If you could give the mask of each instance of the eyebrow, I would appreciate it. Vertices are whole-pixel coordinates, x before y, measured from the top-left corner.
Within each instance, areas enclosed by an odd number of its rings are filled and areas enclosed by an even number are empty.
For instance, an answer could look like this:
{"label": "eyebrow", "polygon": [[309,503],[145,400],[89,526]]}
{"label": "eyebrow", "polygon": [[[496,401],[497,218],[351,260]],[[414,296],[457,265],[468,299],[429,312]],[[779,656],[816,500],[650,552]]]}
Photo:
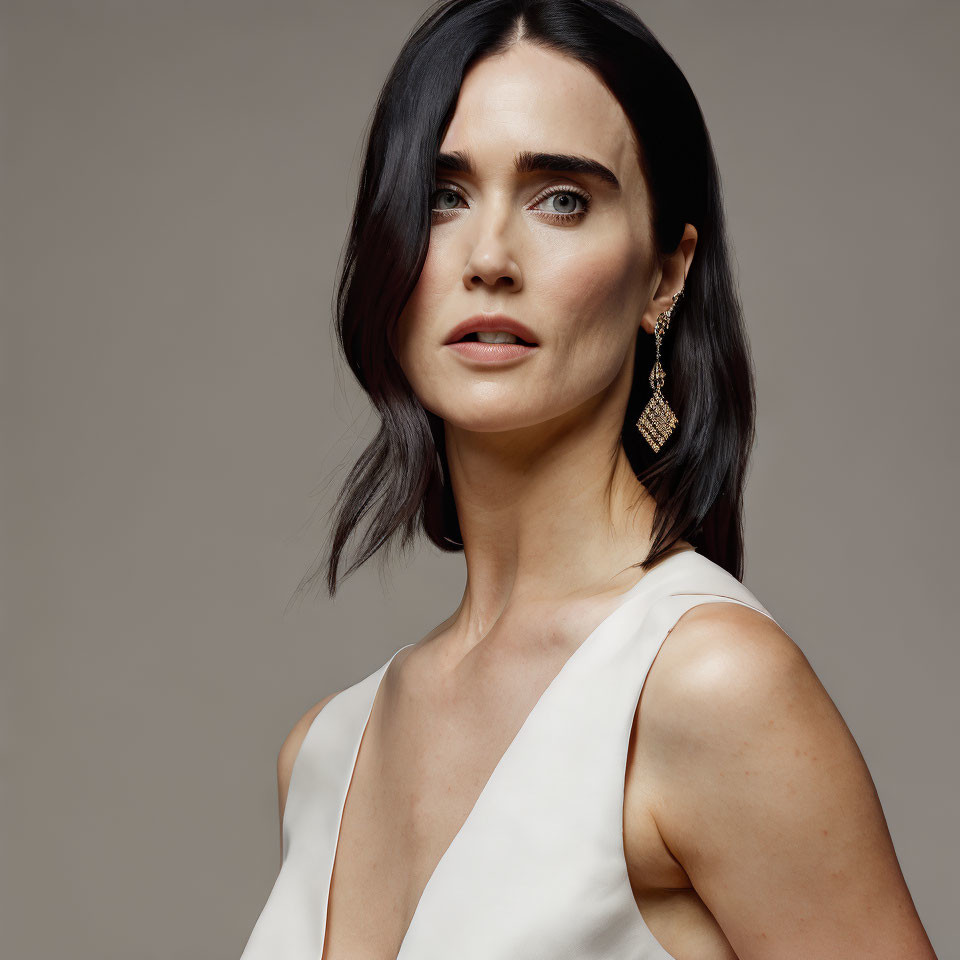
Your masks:
{"label": "eyebrow", "polygon": [[[519,174],[547,171],[593,175],[617,190],[621,190],[619,180],[609,168],[597,161],[585,156],[539,152],[523,151],[515,155],[514,163],[515,171]],[[464,151],[454,151],[449,153],[438,153],[436,161],[437,170],[476,175],[476,169],[469,154]]]}

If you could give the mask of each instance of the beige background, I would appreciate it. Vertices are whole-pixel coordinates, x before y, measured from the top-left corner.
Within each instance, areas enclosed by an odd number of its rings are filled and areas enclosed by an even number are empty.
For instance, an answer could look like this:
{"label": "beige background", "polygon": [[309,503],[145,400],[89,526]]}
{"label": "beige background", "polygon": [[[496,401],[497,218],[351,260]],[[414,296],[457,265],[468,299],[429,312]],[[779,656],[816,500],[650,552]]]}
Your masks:
{"label": "beige background", "polygon": [[[392,572],[363,569],[334,601],[287,602],[324,540],[324,520],[346,466],[374,430],[367,404],[334,358],[329,304],[368,118],[385,73],[424,6],[421,2],[282,0],[9,0],[2,5],[3,440],[2,953],[20,959],[238,958],[279,867],[275,755],[292,722],[319,697],[363,677],[453,611],[464,580],[463,560],[426,547]],[[684,69],[702,104],[718,155],[758,375],[759,438],[748,489],[748,585],[801,645],[848,722],[871,768],[913,898],[941,958],[956,953],[957,855],[957,425],[956,222],[958,5],[934,2],[650,2],[634,5]]]}

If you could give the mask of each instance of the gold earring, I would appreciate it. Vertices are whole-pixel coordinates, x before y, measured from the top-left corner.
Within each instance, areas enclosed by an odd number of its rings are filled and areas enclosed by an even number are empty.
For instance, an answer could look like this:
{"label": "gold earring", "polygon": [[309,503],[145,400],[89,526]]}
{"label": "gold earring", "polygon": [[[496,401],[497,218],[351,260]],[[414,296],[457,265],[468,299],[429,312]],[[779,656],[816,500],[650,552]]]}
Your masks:
{"label": "gold earring", "polygon": [[665,379],[665,372],[660,361],[661,340],[668,327],[674,310],[683,291],[682,287],[672,298],[673,302],[670,308],[658,316],[655,326],[655,362],[649,376],[649,381],[654,392],[636,423],[637,428],[655,452],[659,451],[678,423],[678,419],[661,393]]}

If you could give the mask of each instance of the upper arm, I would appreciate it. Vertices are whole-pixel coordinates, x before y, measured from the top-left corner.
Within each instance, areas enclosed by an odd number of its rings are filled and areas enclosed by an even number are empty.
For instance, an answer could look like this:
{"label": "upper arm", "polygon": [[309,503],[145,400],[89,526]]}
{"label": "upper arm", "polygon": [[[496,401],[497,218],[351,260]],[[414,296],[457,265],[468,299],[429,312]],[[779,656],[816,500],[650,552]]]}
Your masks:
{"label": "upper arm", "polygon": [[802,652],[778,626],[763,614],[736,603],[705,603],[681,617],[656,660],[644,694],[643,718],[652,780],[657,786],[655,820],[663,837],[741,960],[855,958],[928,960],[935,957],[904,880],[872,778],[852,734]]}
{"label": "upper arm", "polygon": [[283,818],[292,770],[302,744],[313,721],[322,708],[335,696],[336,692],[329,695],[311,707],[298,719],[280,747],[277,762],[278,803],[281,829],[283,824]]}

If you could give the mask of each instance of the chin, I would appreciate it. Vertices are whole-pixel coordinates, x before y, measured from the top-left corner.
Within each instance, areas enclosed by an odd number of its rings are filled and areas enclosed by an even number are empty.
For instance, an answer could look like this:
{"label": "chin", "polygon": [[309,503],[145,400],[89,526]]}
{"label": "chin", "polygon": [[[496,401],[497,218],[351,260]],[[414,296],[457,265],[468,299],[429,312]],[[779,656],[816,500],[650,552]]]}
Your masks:
{"label": "chin", "polygon": [[508,409],[485,410],[481,405],[477,405],[469,411],[457,410],[439,414],[451,427],[478,433],[499,433],[526,428],[535,425],[541,419],[532,412],[526,416],[515,407]]}

